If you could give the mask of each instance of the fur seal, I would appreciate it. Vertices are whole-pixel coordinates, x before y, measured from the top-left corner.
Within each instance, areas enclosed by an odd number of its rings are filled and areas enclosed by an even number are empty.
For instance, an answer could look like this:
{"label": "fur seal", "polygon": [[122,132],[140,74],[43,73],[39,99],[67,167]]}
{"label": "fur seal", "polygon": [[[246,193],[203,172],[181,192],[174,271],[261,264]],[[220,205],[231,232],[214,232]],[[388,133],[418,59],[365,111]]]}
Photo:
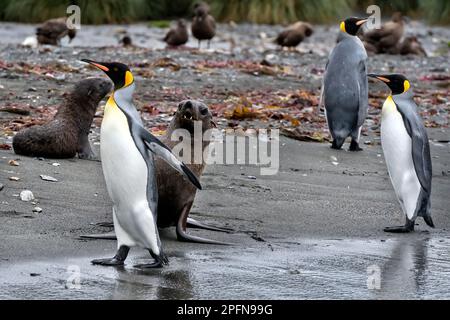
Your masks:
{"label": "fur seal", "polygon": [[39,44],[55,45],[59,45],[60,41],[63,37],[68,36],[69,38],[69,44],[76,35],[76,29],[68,29],[66,19],[68,18],[63,17],[47,20],[36,29],[36,33],[37,39]]}
{"label": "fur seal", "polygon": [[194,17],[191,26],[192,35],[198,40],[198,48],[200,49],[202,39],[203,40],[208,40],[208,49],[210,45],[210,40],[215,36],[216,32],[216,26],[215,19],[209,13],[209,6],[203,2],[201,3],[196,3],[194,6]]}
{"label": "fur seal", "polygon": [[[188,217],[196,195],[196,188],[191,185],[188,181],[183,180],[178,177],[179,174],[170,169],[168,165],[159,159],[156,159],[156,172],[158,187],[158,218],[157,223],[159,228],[163,228],[175,226],[178,241],[218,244],[225,244],[217,241],[205,239],[191,235],[186,233],[186,227],[189,226],[210,230],[228,232],[232,229],[214,227],[196,221]],[[185,129],[191,134],[191,150],[194,150],[194,121],[201,121],[202,125],[202,133],[209,129],[216,127],[211,113],[206,105],[200,102],[192,100],[186,100],[179,103],[178,108],[170,124],[166,133],[160,140],[171,149],[180,142],[171,140],[172,133],[178,129]],[[192,160],[190,164],[186,164],[189,168],[197,177],[201,176],[205,168],[205,163],[199,164],[194,164]],[[202,141],[203,150],[209,146],[209,141]]]}
{"label": "fur seal", "polygon": [[[189,182],[184,180],[168,165],[162,159],[156,158],[155,163],[158,192],[157,212],[158,212],[157,224],[158,228],[165,228],[175,226],[178,241],[217,244],[227,244],[218,241],[206,239],[187,234],[186,229],[187,226],[209,230],[224,232],[230,232],[233,230],[226,228],[221,228],[201,223],[188,217],[196,194],[196,187],[193,188]],[[190,100],[185,100],[178,104],[178,109],[171,122],[165,135],[159,140],[171,149],[179,142],[171,140],[172,133],[178,129],[186,129],[194,138],[194,121],[202,121],[202,132],[217,126],[216,125],[207,106],[201,102]],[[81,238],[115,240],[116,236],[114,232],[99,234],[82,235]],[[200,177],[205,167],[204,161],[202,164],[187,164],[188,168],[198,177]],[[203,150],[209,145],[209,141],[202,141]],[[103,226],[111,226],[111,223],[102,223]],[[194,140],[192,138],[191,143],[193,151]]]}
{"label": "fur seal", "polygon": [[301,43],[306,37],[310,37],[313,33],[313,28],[311,24],[304,22],[299,21],[293,24],[279,33],[275,41],[279,46],[284,47],[295,47]]}
{"label": "fur seal", "polygon": [[380,29],[374,29],[363,33],[362,37],[363,43],[367,44],[371,44],[372,46],[367,46],[370,52],[374,52],[372,45],[376,47],[376,53],[388,53],[395,54],[398,45],[403,36],[404,32],[405,24],[405,19],[400,12],[395,12],[390,21],[382,25]]}
{"label": "fur seal", "polygon": [[399,53],[402,55],[409,55],[407,54],[417,55],[425,57],[427,56],[427,54],[419,40],[414,36],[409,36],[404,39],[399,46]]}
{"label": "fur seal", "polygon": [[77,83],[72,91],[66,96],[64,101],[59,108],[53,120],[42,126],[38,125],[23,129],[16,134],[13,139],[13,144],[14,152],[20,155],[53,158],[69,158],[74,157],[78,152],[78,157],[82,159],[93,159],[95,155],[92,150],[88,138],[89,132],[98,104],[112,88],[112,83],[108,80],[100,78],[88,78]]}
{"label": "fur seal", "polygon": [[179,19],[181,20],[178,20],[175,26],[171,28],[170,29],[165,36],[163,40],[165,42],[170,46],[177,46],[184,45],[188,40],[188,33],[186,23],[184,19]]}

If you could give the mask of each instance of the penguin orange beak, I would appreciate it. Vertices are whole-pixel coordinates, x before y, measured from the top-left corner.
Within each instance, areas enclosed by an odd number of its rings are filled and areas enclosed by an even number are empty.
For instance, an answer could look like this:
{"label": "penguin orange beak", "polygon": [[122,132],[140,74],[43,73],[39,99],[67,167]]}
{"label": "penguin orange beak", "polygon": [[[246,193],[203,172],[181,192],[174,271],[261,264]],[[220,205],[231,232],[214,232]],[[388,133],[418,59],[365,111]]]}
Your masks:
{"label": "penguin orange beak", "polygon": [[81,61],[88,63],[92,65],[105,72],[108,72],[109,70],[109,68],[105,66],[100,63],[87,59],[81,59]]}
{"label": "penguin orange beak", "polygon": [[368,21],[368,19],[363,19],[356,22],[357,27],[358,26],[360,26]]}
{"label": "penguin orange beak", "polygon": [[373,74],[369,74],[366,76],[377,79],[386,83],[392,82],[387,78],[383,77],[379,75]]}

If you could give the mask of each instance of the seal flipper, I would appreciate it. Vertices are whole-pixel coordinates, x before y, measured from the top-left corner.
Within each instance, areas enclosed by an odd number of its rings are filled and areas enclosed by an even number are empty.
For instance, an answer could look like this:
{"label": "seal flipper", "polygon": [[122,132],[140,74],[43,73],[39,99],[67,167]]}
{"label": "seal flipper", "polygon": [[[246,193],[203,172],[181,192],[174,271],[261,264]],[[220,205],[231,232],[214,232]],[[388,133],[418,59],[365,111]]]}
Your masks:
{"label": "seal flipper", "polygon": [[111,232],[110,232],[99,234],[94,234],[80,235],[79,238],[84,239],[95,239],[112,240],[116,240],[117,238],[114,231]]}
{"label": "seal flipper", "polygon": [[387,227],[383,230],[384,232],[393,233],[408,233],[414,231],[415,222],[410,220],[407,218],[406,217],[406,222],[404,226]]}
{"label": "seal flipper", "polygon": [[229,233],[234,232],[234,230],[230,228],[222,227],[218,227],[200,222],[192,218],[189,218],[188,216],[186,223],[187,227],[188,227],[207,230],[214,231]]}
{"label": "seal flipper", "polygon": [[141,137],[150,151],[160,157],[164,160],[172,167],[176,170],[185,175],[190,181],[194,185],[199,189],[202,189],[201,185],[196,176],[192,172],[184,163],[180,161],[175,157],[170,149],[159,140],[141,126],[139,126],[140,134]]}
{"label": "seal flipper", "polygon": [[203,238],[187,234],[186,231],[187,217],[189,213],[190,208],[192,204],[190,205],[186,205],[183,209],[182,214],[181,214],[177,223],[176,230],[177,237],[178,241],[185,242],[201,243],[205,244],[228,245],[234,245],[231,243],[227,243]]}
{"label": "seal flipper", "polygon": [[91,262],[93,265],[112,266],[118,266],[123,265],[126,258],[129,252],[130,248],[127,246],[121,246],[118,250],[116,254],[113,258],[99,259],[92,260]]}

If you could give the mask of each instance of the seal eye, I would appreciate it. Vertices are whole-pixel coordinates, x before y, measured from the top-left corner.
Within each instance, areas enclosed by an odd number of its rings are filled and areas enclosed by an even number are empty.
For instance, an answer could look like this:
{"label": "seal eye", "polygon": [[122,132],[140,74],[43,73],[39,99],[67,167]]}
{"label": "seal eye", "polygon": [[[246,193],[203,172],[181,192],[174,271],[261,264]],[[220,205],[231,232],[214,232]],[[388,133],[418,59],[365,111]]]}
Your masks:
{"label": "seal eye", "polygon": [[206,115],[208,113],[208,109],[206,108],[201,108],[200,112],[201,114],[202,115]]}

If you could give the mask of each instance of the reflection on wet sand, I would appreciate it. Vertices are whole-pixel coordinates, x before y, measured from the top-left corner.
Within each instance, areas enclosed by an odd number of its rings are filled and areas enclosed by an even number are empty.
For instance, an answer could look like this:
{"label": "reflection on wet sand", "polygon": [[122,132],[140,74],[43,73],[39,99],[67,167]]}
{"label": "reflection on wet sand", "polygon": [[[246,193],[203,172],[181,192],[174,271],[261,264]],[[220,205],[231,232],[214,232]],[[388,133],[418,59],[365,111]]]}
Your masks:
{"label": "reflection on wet sand", "polygon": [[407,236],[406,239],[402,239],[397,242],[392,251],[389,258],[381,269],[381,288],[379,292],[378,298],[385,299],[410,299],[421,295],[422,286],[426,282],[427,276],[427,257],[429,238],[418,239],[414,237]]}

